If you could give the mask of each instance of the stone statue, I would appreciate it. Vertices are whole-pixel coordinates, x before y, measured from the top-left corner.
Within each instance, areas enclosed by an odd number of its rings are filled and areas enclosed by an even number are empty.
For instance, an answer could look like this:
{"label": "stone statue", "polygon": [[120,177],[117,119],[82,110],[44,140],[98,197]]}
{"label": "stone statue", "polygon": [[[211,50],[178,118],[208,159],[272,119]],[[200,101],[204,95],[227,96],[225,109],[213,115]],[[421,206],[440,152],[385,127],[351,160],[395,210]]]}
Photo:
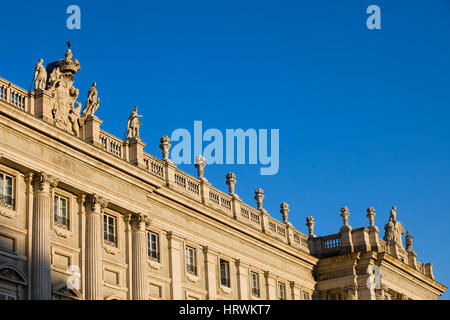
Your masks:
{"label": "stone statue", "polygon": [[45,90],[46,86],[47,78],[47,72],[44,66],[43,65],[43,59],[41,58],[35,66],[34,81],[34,89],[37,90]]}
{"label": "stone statue", "polygon": [[88,96],[85,107],[82,114],[83,118],[87,118],[89,116],[93,116],[99,106],[100,98],[97,97],[98,92],[96,88],[96,82],[93,82],[92,87],[90,88],[88,92]]}
{"label": "stone statue", "polygon": [[412,240],[414,237],[410,235],[409,231],[407,231],[406,238],[406,251],[409,252],[413,252],[413,242]]}
{"label": "stone statue", "polygon": [[388,222],[385,226],[385,233],[384,240],[386,241],[390,241],[394,242],[402,248],[403,248],[402,237],[402,233],[403,235],[405,231],[403,226],[400,222],[396,220],[396,206],[393,206],[390,212],[390,217]]}
{"label": "stone statue", "polygon": [[138,115],[138,107],[136,106],[130,115],[127,124],[127,139],[139,138],[139,128],[141,124],[141,123],[138,118],[142,117],[142,115]]}
{"label": "stone statue", "polygon": [[79,131],[81,123],[80,122],[80,114],[82,106],[80,102],[76,102],[77,107],[75,109],[72,105],[72,107],[69,111],[69,120],[72,124],[72,130],[76,137],[77,136],[78,138],[79,134]]}

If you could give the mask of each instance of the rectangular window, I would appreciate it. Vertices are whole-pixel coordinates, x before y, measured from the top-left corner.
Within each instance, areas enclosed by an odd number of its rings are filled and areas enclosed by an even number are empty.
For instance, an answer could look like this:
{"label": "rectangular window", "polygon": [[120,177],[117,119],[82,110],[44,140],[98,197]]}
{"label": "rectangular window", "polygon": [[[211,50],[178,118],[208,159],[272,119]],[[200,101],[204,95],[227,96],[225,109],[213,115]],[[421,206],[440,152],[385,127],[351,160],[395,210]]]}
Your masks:
{"label": "rectangular window", "polygon": [[230,287],[230,271],[229,262],[225,260],[220,259],[220,273],[221,285],[226,287]]}
{"label": "rectangular window", "polygon": [[259,283],[259,274],[255,272],[251,272],[251,293],[253,296],[258,297],[260,296]]}
{"label": "rectangular window", "polygon": [[284,283],[279,282],[278,285],[278,292],[279,300],[286,300],[286,288]]}
{"label": "rectangular window", "polygon": [[194,275],[197,275],[197,271],[196,254],[196,249],[191,247],[187,247],[186,245],[186,269],[187,273]]}
{"label": "rectangular window", "polygon": [[69,229],[68,205],[68,198],[63,197],[55,194],[54,199],[54,224],[60,227],[67,229]]}
{"label": "rectangular window", "polygon": [[104,237],[105,243],[110,245],[115,246],[117,245],[116,226],[116,218],[113,216],[106,214],[104,214]]}
{"label": "rectangular window", "polygon": [[309,295],[308,293],[303,293],[303,299],[306,300],[310,300]]}
{"label": "rectangular window", "polygon": [[159,262],[160,258],[159,257],[159,235],[155,233],[151,232],[147,232],[148,255],[149,259]]}
{"label": "rectangular window", "polygon": [[0,204],[4,206],[10,207],[14,207],[14,179],[13,177],[3,173],[4,172],[0,172]]}

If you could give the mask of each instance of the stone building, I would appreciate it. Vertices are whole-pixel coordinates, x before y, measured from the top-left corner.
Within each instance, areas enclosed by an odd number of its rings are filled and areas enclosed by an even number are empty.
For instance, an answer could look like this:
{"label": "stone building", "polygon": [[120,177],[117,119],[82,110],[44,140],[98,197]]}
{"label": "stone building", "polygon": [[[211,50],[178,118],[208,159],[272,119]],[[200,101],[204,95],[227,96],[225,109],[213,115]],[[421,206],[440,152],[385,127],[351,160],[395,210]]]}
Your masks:
{"label": "stone building", "polygon": [[244,203],[235,192],[236,177],[232,172],[226,175],[227,193],[214,188],[204,176],[205,163],[202,157],[196,158],[197,178],[182,172],[169,158],[170,138],[161,137],[162,160],[143,151],[145,144],[140,137],[138,108],[132,110],[127,125],[127,138],[122,140],[100,129],[102,121],[94,115],[100,103],[95,81],[89,91],[84,108],[78,100],[79,90],[73,86],[74,77],[81,65],[73,56],[69,45],[65,57],[44,67],[42,58],[36,65],[34,90],[28,92],[0,77],[0,300],[9,299],[296,299],[436,299],[447,289],[433,278],[432,263],[419,263],[412,246],[412,236],[407,233],[405,250],[402,238],[405,230],[396,217],[397,211],[394,206],[382,240],[374,220],[375,210],[368,207],[369,226],[353,229],[349,224],[349,210],[345,207],[341,209],[343,225],[337,234],[322,236],[314,235],[314,218],[306,217],[307,234],[300,232],[288,221],[289,205],[283,202],[280,207],[282,222],[274,218],[263,208],[263,189],[255,190],[256,208]]}

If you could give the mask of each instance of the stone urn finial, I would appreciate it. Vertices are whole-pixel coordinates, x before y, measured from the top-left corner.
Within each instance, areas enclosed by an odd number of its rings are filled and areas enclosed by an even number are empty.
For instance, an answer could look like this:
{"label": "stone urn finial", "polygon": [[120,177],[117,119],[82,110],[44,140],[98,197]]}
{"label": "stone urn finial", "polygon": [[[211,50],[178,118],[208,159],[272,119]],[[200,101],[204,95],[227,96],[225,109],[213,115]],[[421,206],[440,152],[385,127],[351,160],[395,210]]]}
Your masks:
{"label": "stone urn finial", "polygon": [[195,166],[197,169],[197,174],[199,179],[204,179],[204,167],[206,166],[205,159],[202,155],[198,155],[195,159]]}
{"label": "stone urn finial", "polygon": [[376,214],[375,213],[375,209],[372,207],[368,207],[366,211],[367,213],[367,215],[366,215],[368,218],[369,219],[370,227],[375,227],[375,225],[374,218]]}
{"label": "stone urn finial", "polygon": [[262,188],[259,188],[255,190],[255,197],[254,197],[257,202],[257,206],[258,210],[263,210],[263,201],[264,197],[263,190]]}
{"label": "stone urn finial", "polygon": [[314,232],[314,228],[315,224],[314,219],[312,216],[308,216],[306,219],[306,225],[308,228],[309,236],[314,237],[315,237]]}
{"label": "stone urn finial", "polygon": [[228,185],[229,189],[229,194],[231,195],[235,195],[235,188],[236,180],[236,176],[234,173],[230,172],[226,175],[226,184]]}
{"label": "stone urn finial", "polygon": [[341,211],[341,216],[343,220],[343,226],[341,227],[341,231],[351,230],[351,226],[348,223],[348,218],[350,214],[347,206],[343,206],[340,211]]}
{"label": "stone urn finial", "polygon": [[169,150],[171,146],[170,141],[172,140],[167,136],[162,136],[160,140],[160,146],[159,146],[162,151],[162,157],[164,161],[168,161],[169,159]]}
{"label": "stone urn finial", "polygon": [[282,202],[280,206],[280,212],[282,215],[283,221],[284,223],[288,223],[288,213],[290,212],[289,207],[289,206],[286,202]]}

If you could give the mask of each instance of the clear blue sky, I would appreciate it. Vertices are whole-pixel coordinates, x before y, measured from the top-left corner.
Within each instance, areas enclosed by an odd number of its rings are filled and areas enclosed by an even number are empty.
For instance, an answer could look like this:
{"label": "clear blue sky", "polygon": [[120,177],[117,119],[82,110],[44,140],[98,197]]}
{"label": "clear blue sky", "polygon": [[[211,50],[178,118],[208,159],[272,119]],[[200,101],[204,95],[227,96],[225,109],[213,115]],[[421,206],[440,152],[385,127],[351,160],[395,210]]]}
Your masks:
{"label": "clear blue sky", "polygon": [[[337,1],[131,1],[73,1],[4,2],[1,9],[0,76],[28,89],[32,79],[34,65],[41,56],[47,63],[63,57],[67,40],[71,40],[74,56],[80,60],[82,69],[76,76],[75,86],[80,89],[80,101],[84,102],[92,80],[97,82],[101,104],[97,114],[103,121],[102,129],[122,138],[128,117],[134,105],[139,105],[142,118],[141,136],[147,144],[145,151],[160,157],[159,138],[178,128],[192,129],[194,120],[202,120],[204,128],[256,128],[280,128],[280,172],[274,176],[259,176],[259,166],[239,165],[214,165],[206,167],[205,176],[218,188],[226,191],[225,174],[233,170],[237,176],[237,193],[248,203],[255,205],[252,192],[260,186],[265,192],[264,206],[273,216],[280,218],[279,205],[283,200],[291,205],[290,220],[299,230],[306,232],[305,219],[309,214],[316,218],[316,235],[337,233],[342,223],[339,210],[344,204],[350,208],[350,224],[354,227],[368,226],[365,209],[373,205],[376,210],[376,223],[382,231],[392,205],[397,205],[399,219],[414,236],[414,248],[421,262],[433,262],[436,279],[450,286],[450,254],[448,237],[450,220],[450,130],[448,126],[450,99],[450,0],[412,1],[347,0]],[[71,4],[79,4],[82,13],[81,30],[70,31],[66,27],[66,7]],[[365,9],[373,3],[381,7],[382,30],[367,30]],[[196,174],[193,166],[180,166],[185,171]]]}

